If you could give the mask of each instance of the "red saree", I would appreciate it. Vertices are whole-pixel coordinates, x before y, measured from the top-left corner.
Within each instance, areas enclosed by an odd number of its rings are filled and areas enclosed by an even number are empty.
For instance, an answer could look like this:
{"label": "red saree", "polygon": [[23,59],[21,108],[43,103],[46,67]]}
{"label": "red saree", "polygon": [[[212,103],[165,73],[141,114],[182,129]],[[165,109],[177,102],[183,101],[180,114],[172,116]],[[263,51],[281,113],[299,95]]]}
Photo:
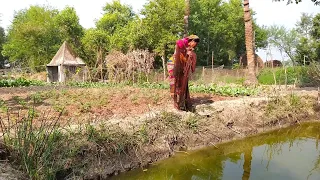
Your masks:
{"label": "red saree", "polygon": [[185,46],[181,48],[180,48],[177,43],[174,56],[175,60],[174,67],[174,89],[173,87],[174,95],[174,105],[176,109],[181,110],[187,110],[185,111],[191,110],[192,106],[191,101],[188,85],[188,83],[190,71],[193,73],[195,71],[196,59],[196,55],[193,50],[194,49],[190,49]]}

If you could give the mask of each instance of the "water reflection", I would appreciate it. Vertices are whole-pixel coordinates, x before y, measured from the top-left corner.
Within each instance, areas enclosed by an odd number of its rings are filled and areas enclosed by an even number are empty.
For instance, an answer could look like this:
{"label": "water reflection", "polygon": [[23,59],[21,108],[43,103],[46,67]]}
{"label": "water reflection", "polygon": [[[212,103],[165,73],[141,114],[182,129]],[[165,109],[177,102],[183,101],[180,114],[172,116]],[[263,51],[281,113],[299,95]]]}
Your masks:
{"label": "water reflection", "polygon": [[304,124],[303,125],[253,137],[242,140],[219,145],[218,149],[214,147],[191,152],[178,154],[171,158],[149,167],[147,171],[138,170],[126,173],[119,176],[113,177],[113,179],[141,179],[145,180],[152,179],[179,179],[183,180],[187,179],[196,180],[208,179],[217,180],[221,179],[226,180],[233,180],[240,179],[244,180],[255,179],[263,180],[264,179],[283,180],[296,179],[298,180],[307,179],[311,180],[320,179],[320,153],[318,148],[319,144],[320,124]]}

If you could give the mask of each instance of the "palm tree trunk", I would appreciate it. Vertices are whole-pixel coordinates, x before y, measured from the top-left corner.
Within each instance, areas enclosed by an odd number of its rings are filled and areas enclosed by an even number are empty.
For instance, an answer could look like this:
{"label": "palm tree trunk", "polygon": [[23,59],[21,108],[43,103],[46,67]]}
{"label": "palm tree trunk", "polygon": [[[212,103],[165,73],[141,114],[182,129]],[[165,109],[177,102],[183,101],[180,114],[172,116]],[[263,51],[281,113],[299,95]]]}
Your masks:
{"label": "palm tree trunk", "polygon": [[189,21],[188,21],[190,14],[190,0],[185,0],[185,5],[186,5],[185,9],[184,24],[185,25],[184,30],[184,37],[187,37],[188,35],[188,31]]}
{"label": "palm tree trunk", "polygon": [[244,0],[244,11],[245,31],[245,40],[247,57],[248,75],[247,79],[245,83],[248,84],[257,84],[256,71],[255,73],[256,64],[255,59],[254,44],[253,39],[254,41],[253,34],[253,25],[250,11],[249,6],[249,0]]}

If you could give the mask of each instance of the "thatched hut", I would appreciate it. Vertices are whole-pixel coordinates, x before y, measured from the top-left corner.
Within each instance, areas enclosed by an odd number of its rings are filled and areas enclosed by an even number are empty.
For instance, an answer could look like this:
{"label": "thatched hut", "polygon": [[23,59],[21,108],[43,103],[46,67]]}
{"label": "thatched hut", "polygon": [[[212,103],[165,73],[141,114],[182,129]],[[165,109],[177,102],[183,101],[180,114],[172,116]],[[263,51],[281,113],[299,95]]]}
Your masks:
{"label": "thatched hut", "polygon": [[281,61],[277,60],[270,60],[265,62],[265,67],[282,67],[283,65]]}
{"label": "thatched hut", "polygon": [[[239,63],[240,67],[246,68],[247,66],[247,56],[248,55],[244,54],[240,56]],[[263,68],[264,66],[263,60],[256,54],[255,53],[256,63],[258,64],[256,64],[258,68]]]}
{"label": "thatched hut", "polygon": [[82,59],[76,55],[76,54],[68,44],[66,40],[61,46],[49,64],[47,64],[47,71],[48,75],[47,78],[47,82],[64,82],[69,80],[80,81],[85,81],[87,71],[86,66],[86,65]]}

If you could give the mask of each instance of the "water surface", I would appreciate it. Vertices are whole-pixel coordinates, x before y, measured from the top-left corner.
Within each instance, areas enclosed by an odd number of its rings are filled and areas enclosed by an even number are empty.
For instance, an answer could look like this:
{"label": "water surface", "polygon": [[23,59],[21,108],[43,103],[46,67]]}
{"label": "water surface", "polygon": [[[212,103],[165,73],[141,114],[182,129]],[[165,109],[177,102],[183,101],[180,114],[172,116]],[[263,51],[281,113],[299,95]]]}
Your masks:
{"label": "water surface", "polygon": [[306,179],[313,180],[320,180],[320,153],[319,149],[320,129],[320,123],[307,123],[301,125],[268,133],[238,141],[231,142],[212,147],[186,153],[180,153],[166,160],[157,163],[144,170],[140,169],[129,172],[114,177],[111,179],[158,180],[166,179],[175,180],[202,180],[206,179],[219,180],[256,180],[302,180]]}

